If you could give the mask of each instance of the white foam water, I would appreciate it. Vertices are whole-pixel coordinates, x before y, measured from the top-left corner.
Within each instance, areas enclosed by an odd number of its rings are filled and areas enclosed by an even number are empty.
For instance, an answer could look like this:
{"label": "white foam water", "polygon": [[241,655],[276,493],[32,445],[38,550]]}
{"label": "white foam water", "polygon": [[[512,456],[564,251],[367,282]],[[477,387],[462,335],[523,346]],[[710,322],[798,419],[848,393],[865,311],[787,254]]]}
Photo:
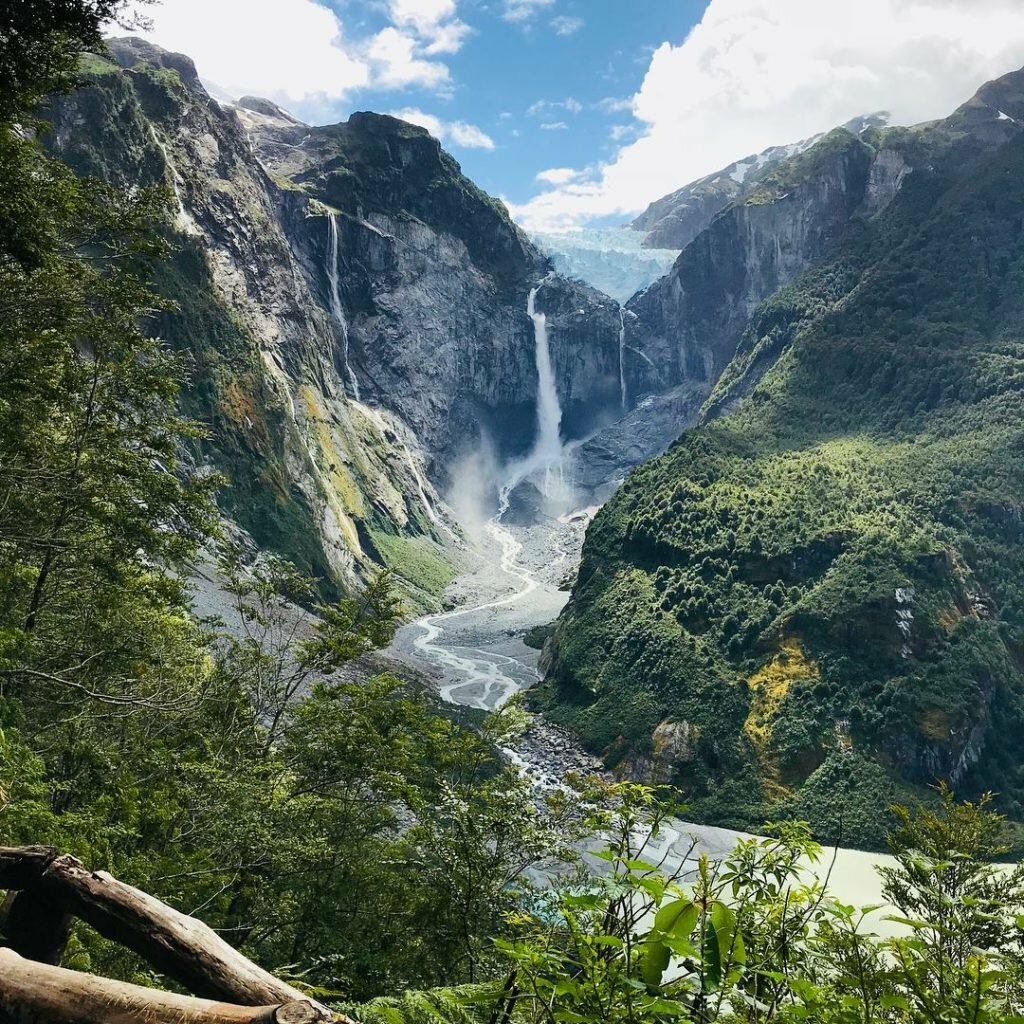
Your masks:
{"label": "white foam water", "polygon": [[534,326],[536,372],[537,376],[537,433],[533,447],[527,456],[509,465],[506,470],[505,490],[511,492],[522,481],[529,480],[537,485],[544,497],[549,500],[548,514],[556,514],[572,507],[573,496],[569,452],[561,437],[562,410],[550,351],[546,315],[536,309],[536,298],[546,278],[528,293],[527,311]]}
{"label": "white foam water", "polygon": [[562,412],[551,360],[545,313],[536,311],[536,297],[544,282],[529,291],[527,312],[533,322],[535,339],[535,358],[538,382],[537,403],[538,433],[534,448],[534,456],[539,463],[546,467],[559,464],[563,456],[561,433]]}

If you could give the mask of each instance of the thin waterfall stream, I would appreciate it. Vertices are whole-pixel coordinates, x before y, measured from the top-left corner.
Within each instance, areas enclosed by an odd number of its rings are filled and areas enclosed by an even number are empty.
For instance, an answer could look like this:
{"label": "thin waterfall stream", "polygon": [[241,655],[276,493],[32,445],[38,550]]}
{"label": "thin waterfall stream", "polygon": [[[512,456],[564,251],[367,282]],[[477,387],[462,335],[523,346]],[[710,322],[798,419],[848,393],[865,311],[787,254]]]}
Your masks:
{"label": "thin waterfall stream", "polygon": [[331,210],[327,215],[329,237],[326,270],[329,287],[329,304],[331,316],[338,329],[342,343],[342,368],[345,386],[354,400],[361,401],[358,381],[349,363],[349,328],[340,296],[339,273],[338,269],[339,259],[339,233],[336,214]]}
{"label": "thin waterfall stream", "polygon": [[626,344],[625,309],[620,305],[619,309],[620,327],[618,341],[618,361],[620,392],[620,402],[623,413],[628,412],[627,388],[624,361]]}

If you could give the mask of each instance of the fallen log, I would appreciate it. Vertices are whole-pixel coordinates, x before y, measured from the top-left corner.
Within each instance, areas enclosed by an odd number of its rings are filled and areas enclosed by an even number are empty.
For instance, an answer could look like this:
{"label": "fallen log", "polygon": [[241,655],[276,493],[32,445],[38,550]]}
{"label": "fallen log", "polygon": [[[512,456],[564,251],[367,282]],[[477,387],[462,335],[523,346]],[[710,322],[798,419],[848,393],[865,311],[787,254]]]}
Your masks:
{"label": "fallen log", "polygon": [[[50,920],[60,912],[79,917],[103,936],[136,952],[155,968],[197,996],[247,1006],[267,1006],[303,1001],[329,1016],[330,1011],[246,958],[200,920],[187,916],[150,895],[121,882],[104,872],[90,872],[76,858],[43,848],[0,848],[0,889],[21,890],[14,906],[23,896],[29,906],[47,906]],[[30,927],[9,918],[6,926],[7,946],[25,957],[42,948],[51,961],[53,950]],[[32,915],[22,914],[20,921],[30,920]]]}
{"label": "fallen log", "polygon": [[245,1006],[183,996],[101,978],[24,959],[10,949],[0,949],[0,1021],[4,1024],[319,1024],[333,1019],[307,1001],[290,1002],[279,1005]]}

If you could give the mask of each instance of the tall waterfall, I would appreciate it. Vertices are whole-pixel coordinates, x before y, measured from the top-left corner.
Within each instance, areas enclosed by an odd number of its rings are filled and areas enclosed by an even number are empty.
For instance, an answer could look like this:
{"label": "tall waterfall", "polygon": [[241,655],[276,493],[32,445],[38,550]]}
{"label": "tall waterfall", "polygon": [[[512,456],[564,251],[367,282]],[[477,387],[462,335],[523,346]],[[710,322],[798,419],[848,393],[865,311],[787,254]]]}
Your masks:
{"label": "tall waterfall", "polygon": [[537,463],[547,468],[560,462],[562,457],[561,426],[562,414],[550,356],[545,313],[535,311],[536,298],[541,286],[539,285],[529,292],[527,311],[533,322],[535,338],[535,355],[538,383],[537,413],[538,417],[538,434],[534,450]]}
{"label": "tall waterfall", "polygon": [[329,284],[330,313],[340,332],[342,344],[342,360],[344,379],[346,387],[356,401],[360,400],[358,381],[349,363],[349,334],[347,321],[340,298],[338,269],[339,257],[339,234],[335,212],[328,212],[329,240],[326,271]]}
{"label": "tall waterfall", "polygon": [[619,308],[620,318],[619,345],[618,352],[620,395],[621,407],[624,414],[628,411],[628,401],[626,379],[624,363],[626,330],[625,325],[624,310],[621,304]]}
{"label": "tall waterfall", "polygon": [[568,498],[565,476],[566,456],[561,437],[562,413],[551,359],[545,313],[536,311],[536,297],[545,281],[541,282],[529,292],[527,310],[534,327],[537,380],[537,436],[531,454],[515,467],[507,485],[510,489],[521,479],[543,471],[541,487],[545,497],[562,501]]}

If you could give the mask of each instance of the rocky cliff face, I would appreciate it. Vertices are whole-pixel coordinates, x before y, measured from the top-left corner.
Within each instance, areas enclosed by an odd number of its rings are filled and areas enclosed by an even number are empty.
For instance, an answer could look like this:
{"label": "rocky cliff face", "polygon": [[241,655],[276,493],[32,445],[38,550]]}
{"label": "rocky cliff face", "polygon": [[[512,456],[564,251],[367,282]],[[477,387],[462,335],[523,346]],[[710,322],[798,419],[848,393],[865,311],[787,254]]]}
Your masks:
{"label": "rocky cliff face", "polygon": [[735,356],[756,348],[758,359],[744,363],[745,381],[739,386],[732,379],[739,367],[733,364],[729,381],[733,401],[748,393],[770,363],[771,352],[756,331],[775,329],[777,318],[769,314],[760,325],[751,320],[763,303],[820,261],[837,251],[891,204],[916,166],[930,171],[937,160],[961,160],[966,167],[1005,143],[1016,131],[1016,120],[1002,108],[1013,106],[1013,76],[987,84],[947,119],[911,129],[883,127],[887,114],[858,118],[831,132],[790,146],[774,147],[657,201],[633,225],[649,232],[646,245],[671,238],[685,246],[670,272],[627,302],[624,375],[631,404],[682,385],[720,391],[709,413],[719,411],[725,388],[718,381]]}
{"label": "rocky cliff face", "polygon": [[[819,134],[792,144],[773,146],[761,152],[736,161],[719,171],[686,185],[650,204],[646,210],[632,222],[632,229],[645,234],[643,245],[649,248],[684,248],[709,226],[716,216],[730,205],[754,190],[759,182],[777,166],[815,146],[825,135]],[[851,135],[858,136],[868,129],[884,126],[889,118],[885,112],[854,118],[841,127]]]}
{"label": "rocky cliff face", "polygon": [[[595,496],[606,495],[631,467],[663,451],[683,430],[699,421],[704,406],[742,345],[760,305],[834,250],[893,200],[911,169],[907,154],[886,141],[888,133],[872,126],[883,117],[876,114],[793,146],[776,147],[665,197],[634,222],[635,229],[649,228],[686,245],[667,274],[628,300],[624,308],[622,345],[622,388],[629,417],[595,436],[580,450],[581,478]],[[747,384],[769,364],[762,345]]]}
{"label": "rocky cliff face", "polygon": [[403,417],[434,457],[433,469],[442,480],[451,461],[486,435],[503,457],[521,454],[533,441],[536,417],[536,372],[532,323],[526,314],[528,290],[547,276],[537,307],[548,314],[550,343],[568,437],[582,435],[618,399],[618,316],[615,304],[594,290],[550,274],[546,260],[513,223],[502,206],[479,191],[427,131],[386,116],[360,112],[344,124],[320,128],[288,123],[255,110],[239,111],[262,162],[284,187],[285,228],[311,279],[327,293],[331,214],[339,234],[340,294],[349,326],[349,361],[362,397]]}
{"label": "rocky cliff face", "polygon": [[[90,59],[88,86],[54,104],[49,145],[75,169],[126,185],[165,185],[175,192],[174,256],[157,283],[178,306],[155,326],[189,362],[185,408],[210,429],[195,458],[227,474],[223,507],[261,546],[281,551],[306,568],[347,588],[380,564],[396,567],[419,603],[429,603],[450,577],[455,536],[429,480],[444,484],[450,461],[489,433],[505,455],[528,449],[534,431],[537,385],[532,324],[526,312],[528,290],[549,272],[544,260],[498,205],[462,176],[457,165],[424,130],[375,114],[356,114],[344,125],[308,128],[267,101],[248,99],[238,111],[209,98],[190,60],[138,40],[114,40],[107,59]],[[551,348],[569,433],[588,430],[618,398],[618,315],[613,303],[589,289],[552,277],[539,305],[551,313]]]}
{"label": "rocky cliff face", "polygon": [[[839,128],[794,161],[783,164],[746,197],[725,209],[685,248],[669,274],[629,302],[626,372],[630,393],[637,399],[687,381],[700,383],[710,391],[735,351],[736,345],[755,308],[828,252],[843,238],[858,216],[868,215],[869,189],[878,152],[867,142]],[[879,206],[880,188],[871,193],[873,206]]]}

